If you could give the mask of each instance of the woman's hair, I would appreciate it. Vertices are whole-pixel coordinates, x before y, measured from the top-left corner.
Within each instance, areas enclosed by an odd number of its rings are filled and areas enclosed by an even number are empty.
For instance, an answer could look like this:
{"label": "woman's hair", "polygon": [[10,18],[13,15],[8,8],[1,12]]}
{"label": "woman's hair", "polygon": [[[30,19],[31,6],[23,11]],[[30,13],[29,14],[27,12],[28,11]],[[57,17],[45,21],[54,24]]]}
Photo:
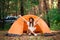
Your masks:
{"label": "woman's hair", "polygon": [[[32,26],[34,26],[34,20],[31,16],[29,19],[29,25],[30,27],[32,23]],[[32,20],[32,22],[30,22],[31,18]]]}

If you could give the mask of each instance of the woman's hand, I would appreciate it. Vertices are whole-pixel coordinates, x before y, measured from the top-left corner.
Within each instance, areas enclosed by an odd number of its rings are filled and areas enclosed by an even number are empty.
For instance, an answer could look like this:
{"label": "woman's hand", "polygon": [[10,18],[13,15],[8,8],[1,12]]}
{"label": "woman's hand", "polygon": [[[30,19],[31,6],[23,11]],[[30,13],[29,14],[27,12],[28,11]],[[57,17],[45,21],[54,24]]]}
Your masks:
{"label": "woman's hand", "polygon": [[20,15],[18,16],[21,17],[25,22],[29,22],[27,20]]}

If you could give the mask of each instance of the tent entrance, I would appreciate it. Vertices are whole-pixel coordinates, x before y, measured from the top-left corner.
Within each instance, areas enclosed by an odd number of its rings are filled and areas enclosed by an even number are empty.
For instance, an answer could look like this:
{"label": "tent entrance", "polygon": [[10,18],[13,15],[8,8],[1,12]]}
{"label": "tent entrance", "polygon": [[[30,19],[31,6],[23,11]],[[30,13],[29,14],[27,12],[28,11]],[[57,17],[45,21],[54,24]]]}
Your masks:
{"label": "tent entrance", "polygon": [[[24,25],[23,30],[24,31],[22,32],[27,33],[28,27],[26,22],[24,22],[23,27]],[[35,24],[36,30],[33,32],[37,33],[41,33],[41,30],[38,24],[36,26]]]}

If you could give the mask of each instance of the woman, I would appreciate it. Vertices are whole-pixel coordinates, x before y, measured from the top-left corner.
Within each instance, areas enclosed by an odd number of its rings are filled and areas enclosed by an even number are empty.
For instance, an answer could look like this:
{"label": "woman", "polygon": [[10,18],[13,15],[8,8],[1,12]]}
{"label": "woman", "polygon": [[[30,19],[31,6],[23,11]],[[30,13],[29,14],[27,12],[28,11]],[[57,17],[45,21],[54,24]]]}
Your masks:
{"label": "woman", "polygon": [[38,23],[36,22],[40,19],[38,18],[35,22],[34,20],[31,16],[29,19],[29,21],[28,21],[25,19],[20,15],[21,18],[27,23],[28,27],[27,33],[30,35],[32,34],[36,36],[37,36],[37,34],[33,32],[36,30],[36,27],[33,27]]}
{"label": "woman", "polygon": [[34,27],[35,25],[34,19],[31,17],[29,18],[29,22],[27,22],[28,27],[28,31],[26,31],[30,34],[29,35],[33,34],[33,35],[37,36],[37,34],[33,32],[35,31],[36,27]]}

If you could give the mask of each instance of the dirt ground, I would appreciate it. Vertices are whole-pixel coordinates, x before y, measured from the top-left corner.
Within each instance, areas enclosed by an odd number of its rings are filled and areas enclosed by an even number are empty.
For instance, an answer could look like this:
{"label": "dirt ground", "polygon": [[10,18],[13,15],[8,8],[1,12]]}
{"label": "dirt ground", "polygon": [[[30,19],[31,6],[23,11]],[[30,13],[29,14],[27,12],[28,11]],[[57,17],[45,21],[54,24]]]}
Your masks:
{"label": "dirt ground", "polygon": [[54,31],[52,32],[56,35],[52,36],[42,36],[40,35],[36,36],[30,35],[32,36],[24,35],[20,36],[22,37],[9,37],[4,35],[8,32],[6,31],[0,31],[0,40],[60,40],[60,31]]}

